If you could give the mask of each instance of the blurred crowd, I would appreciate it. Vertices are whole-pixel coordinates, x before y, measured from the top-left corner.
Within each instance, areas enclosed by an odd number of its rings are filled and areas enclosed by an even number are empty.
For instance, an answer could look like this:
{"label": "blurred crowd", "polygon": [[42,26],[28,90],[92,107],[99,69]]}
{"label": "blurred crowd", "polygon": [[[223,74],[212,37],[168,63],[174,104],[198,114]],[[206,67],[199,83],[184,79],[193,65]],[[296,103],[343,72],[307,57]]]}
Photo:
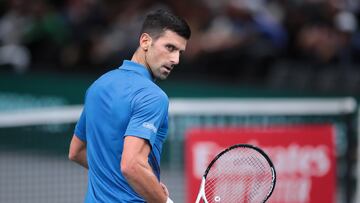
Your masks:
{"label": "blurred crowd", "polygon": [[[100,0],[0,0],[0,67],[9,67],[19,73],[32,71],[91,72],[99,73],[119,66],[123,59],[129,58],[138,45],[139,30],[145,14],[152,9],[161,8],[169,9],[186,19],[192,28],[192,37],[180,65],[182,70],[176,71],[192,77],[204,76],[253,83],[266,80],[272,82],[275,86],[286,75],[294,69],[297,79],[302,72],[327,70],[323,75],[334,69],[349,70],[356,70],[360,62],[360,34],[358,24],[360,17],[360,1],[356,0],[183,0],[136,0],[132,1]],[[299,74],[298,66],[302,66]]]}

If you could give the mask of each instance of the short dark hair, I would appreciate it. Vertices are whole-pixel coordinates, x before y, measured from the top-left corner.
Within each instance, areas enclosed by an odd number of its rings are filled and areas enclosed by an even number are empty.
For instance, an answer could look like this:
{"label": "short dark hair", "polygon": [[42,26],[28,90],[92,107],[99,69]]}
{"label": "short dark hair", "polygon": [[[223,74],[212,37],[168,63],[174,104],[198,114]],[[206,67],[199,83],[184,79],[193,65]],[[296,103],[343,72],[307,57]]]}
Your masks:
{"label": "short dark hair", "polygon": [[181,18],[166,10],[160,9],[159,9],[154,12],[149,13],[146,17],[142,26],[140,34],[144,33],[148,33],[151,37],[156,38],[160,37],[163,32],[167,30],[170,30],[176,33],[180,36],[183,37],[188,40],[189,39],[191,35],[191,31],[189,26],[185,20]]}

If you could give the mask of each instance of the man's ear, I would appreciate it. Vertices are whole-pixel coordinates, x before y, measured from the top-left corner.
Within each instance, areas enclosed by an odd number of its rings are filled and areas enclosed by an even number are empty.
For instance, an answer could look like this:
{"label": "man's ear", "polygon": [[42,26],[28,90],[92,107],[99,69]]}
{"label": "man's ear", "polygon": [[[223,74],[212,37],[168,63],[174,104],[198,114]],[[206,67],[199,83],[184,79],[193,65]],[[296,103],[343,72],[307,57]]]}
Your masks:
{"label": "man's ear", "polygon": [[150,46],[152,42],[152,39],[150,35],[146,33],[142,33],[140,37],[140,46],[143,51],[147,51]]}

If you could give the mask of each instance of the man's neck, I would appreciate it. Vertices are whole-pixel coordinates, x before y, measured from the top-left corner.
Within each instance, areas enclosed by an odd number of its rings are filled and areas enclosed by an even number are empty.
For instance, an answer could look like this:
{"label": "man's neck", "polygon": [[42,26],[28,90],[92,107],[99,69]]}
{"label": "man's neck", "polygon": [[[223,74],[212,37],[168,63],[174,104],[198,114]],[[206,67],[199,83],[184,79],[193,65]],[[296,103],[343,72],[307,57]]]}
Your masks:
{"label": "man's neck", "polygon": [[137,49],[133,55],[131,59],[131,61],[135,62],[136,63],[140,64],[146,67],[147,68],[148,68],[148,64],[146,62],[145,51],[144,53],[141,49]]}
{"label": "man's neck", "polygon": [[131,61],[135,62],[136,63],[141,64],[143,66],[149,71],[153,78],[154,78],[154,76],[150,68],[150,67],[147,62],[146,57],[146,52],[143,51],[139,48],[138,48],[133,55],[131,59]]}

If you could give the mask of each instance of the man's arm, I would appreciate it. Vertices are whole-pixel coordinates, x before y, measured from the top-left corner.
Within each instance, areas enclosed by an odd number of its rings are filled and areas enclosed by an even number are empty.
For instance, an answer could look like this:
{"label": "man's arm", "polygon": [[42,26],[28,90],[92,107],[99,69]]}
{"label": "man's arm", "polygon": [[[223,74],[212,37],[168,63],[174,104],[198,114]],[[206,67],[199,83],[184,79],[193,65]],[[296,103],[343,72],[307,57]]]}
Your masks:
{"label": "man's arm", "polygon": [[88,169],[88,165],[86,151],[86,142],[84,142],[81,140],[75,135],[74,134],[70,144],[69,155],[68,154],[69,159],[79,164],[87,169]]}
{"label": "man's arm", "polygon": [[148,162],[148,157],[151,149],[147,141],[143,139],[137,137],[131,136],[126,136],[124,142],[124,146],[122,155],[121,166],[120,164],[121,171],[129,183],[137,193],[141,195],[148,203],[165,203],[167,200],[167,195],[163,188],[157,179],[153,172],[151,167]]}

